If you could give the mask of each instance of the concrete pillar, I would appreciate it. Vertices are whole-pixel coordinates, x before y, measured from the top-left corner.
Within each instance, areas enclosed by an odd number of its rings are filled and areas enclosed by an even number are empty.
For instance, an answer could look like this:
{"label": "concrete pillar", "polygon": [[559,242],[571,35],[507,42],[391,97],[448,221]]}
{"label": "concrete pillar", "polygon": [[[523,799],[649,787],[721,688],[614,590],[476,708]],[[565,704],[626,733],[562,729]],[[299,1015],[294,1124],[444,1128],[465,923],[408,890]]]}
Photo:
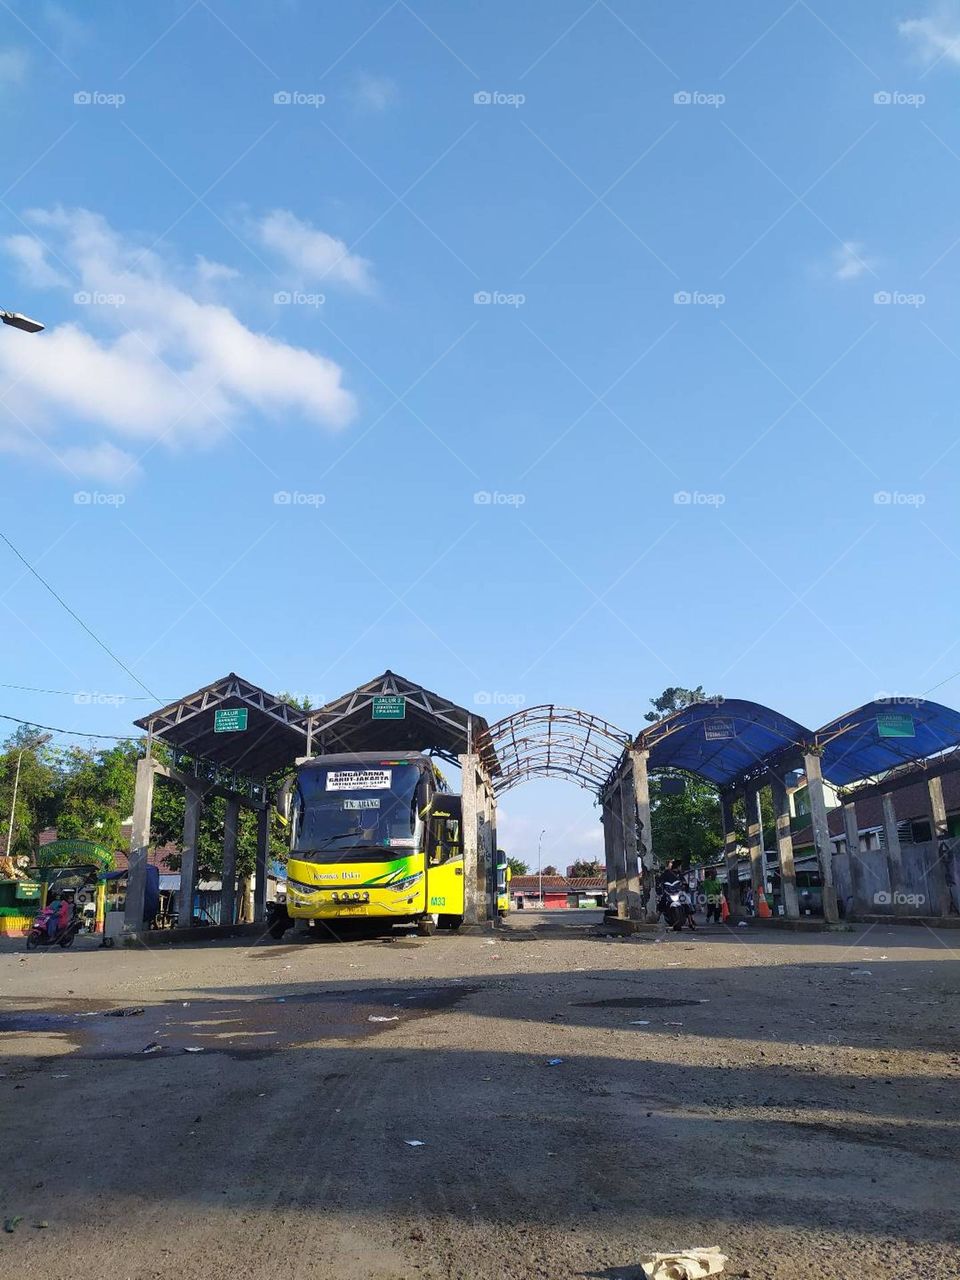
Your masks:
{"label": "concrete pillar", "polygon": [[605,867],[607,885],[606,906],[607,911],[615,914],[617,898],[616,863],[614,836],[612,828],[612,817],[608,800],[605,795],[601,800],[601,819],[604,841]]}
{"label": "concrete pillar", "polygon": [[733,812],[733,794],[729,792],[721,792],[721,811],[724,836],[724,852],[727,874],[727,901],[732,921],[740,918],[743,914],[739,883],[739,862],[736,833]]}
{"label": "concrete pillar", "polygon": [[949,856],[949,832],[941,776],[928,777],[928,812],[936,860],[928,881],[930,888],[930,915],[948,916],[950,912],[950,895],[946,877],[945,859]]}
{"label": "concrete pillar", "polygon": [[895,913],[902,913],[904,908],[903,898],[904,892],[903,883],[902,854],[894,802],[892,793],[886,792],[881,796],[886,853],[893,909]]}
{"label": "concrete pillar", "polygon": [[220,901],[220,925],[232,925],[235,921],[237,842],[240,806],[239,797],[227,797],[225,811],[223,841],[222,882]]}
{"label": "concrete pillar", "polygon": [[821,877],[824,919],[828,923],[837,923],[839,919],[832,867],[833,849],[830,840],[820,756],[813,753],[805,753],[803,758],[809,801],[811,821]]}
{"label": "concrete pillar", "polygon": [[618,918],[627,920],[629,913],[627,885],[627,859],[623,801],[623,776],[618,774],[614,782],[611,794],[611,824],[614,835],[614,846],[617,896],[616,911]]}
{"label": "concrete pillar", "polygon": [[635,784],[629,759],[625,764],[620,782],[621,810],[624,838],[625,872],[625,883],[627,899],[627,915],[630,920],[641,921],[644,917],[639,868],[639,854],[637,836],[637,808],[635,796]]}
{"label": "concrete pillar", "polygon": [[257,849],[256,854],[253,921],[261,924],[266,918],[267,882],[268,882],[267,869],[269,854],[269,842],[272,807],[266,804],[257,814]]}
{"label": "concrete pillar", "polygon": [[853,897],[853,912],[858,915],[869,914],[873,906],[872,899],[868,898],[863,864],[861,858],[858,821],[855,800],[846,800],[843,805],[844,828]]}
{"label": "concrete pillar", "polygon": [[487,900],[481,824],[483,817],[479,773],[479,756],[475,753],[467,753],[459,756],[462,775],[462,833],[464,894],[464,925],[477,925],[486,920]]}
{"label": "concrete pillar", "polygon": [[777,776],[771,780],[771,790],[776,819],[776,835],[782,891],[786,918],[799,919],[799,902],[797,888],[788,793],[782,777]]}
{"label": "concrete pillar", "polygon": [[180,889],[178,897],[178,922],[181,927],[188,927],[192,924],[193,914],[193,904],[197,880],[198,868],[197,863],[199,822],[202,803],[201,793],[194,788],[188,786],[185,790],[185,797],[180,878]]}
{"label": "concrete pillar", "polygon": [[133,818],[128,859],[129,865],[124,915],[124,926],[127,931],[140,932],[145,928],[143,918],[154,782],[155,775],[152,759],[148,756],[137,761]]}
{"label": "concrete pillar", "polygon": [[764,881],[763,836],[759,815],[759,785],[751,782],[744,789],[744,799],[746,830],[751,872],[751,882],[756,903],[758,894],[766,889]]}
{"label": "concrete pillar", "polygon": [[657,908],[656,875],[652,832],[648,766],[648,751],[633,749],[629,753],[631,763],[634,799],[636,812],[638,853],[641,873],[641,906],[644,919],[649,923],[655,923],[657,919]]}

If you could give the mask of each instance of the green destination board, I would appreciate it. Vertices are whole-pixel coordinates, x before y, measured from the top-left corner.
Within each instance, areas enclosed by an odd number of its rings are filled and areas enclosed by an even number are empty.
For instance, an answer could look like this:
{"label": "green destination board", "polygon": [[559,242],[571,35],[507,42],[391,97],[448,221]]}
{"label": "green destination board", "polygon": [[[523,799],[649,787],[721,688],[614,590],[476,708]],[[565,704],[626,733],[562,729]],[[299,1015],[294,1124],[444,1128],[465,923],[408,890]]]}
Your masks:
{"label": "green destination board", "polygon": [[915,738],[915,727],[913,717],[907,714],[899,713],[883,713],[877,715],[876,719],[878,732],[878,736],[882,738]]}
{"label": "green destination board", "polygon": [[248,708],[229,708],[225,709],[215,710],[214,727],[214,733],[238,732],[246,730],[248,723]]}
{"label": "green destination board", "polygon": [[405,718],[406,701],[403,695],[382,695],[373,697],[372,708],[372,718],[380,720],[395,720]]}

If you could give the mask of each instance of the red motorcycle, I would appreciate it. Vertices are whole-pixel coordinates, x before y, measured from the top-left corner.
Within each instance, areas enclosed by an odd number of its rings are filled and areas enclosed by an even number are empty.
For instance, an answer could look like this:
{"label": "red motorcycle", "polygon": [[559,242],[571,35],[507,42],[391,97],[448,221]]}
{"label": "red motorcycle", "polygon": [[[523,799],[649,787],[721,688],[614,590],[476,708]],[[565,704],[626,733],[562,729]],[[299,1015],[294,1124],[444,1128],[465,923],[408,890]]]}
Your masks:
{"label": "red motorcycle", "polygon": [[50,932],[49,927],[50,921],[58,912],[59,908],[45,907],[37,914],[26,938],[26,948],[28,949],[56,944],[63,948],[70,947],[83,924],[82,916],[74,911],[66,926]]}

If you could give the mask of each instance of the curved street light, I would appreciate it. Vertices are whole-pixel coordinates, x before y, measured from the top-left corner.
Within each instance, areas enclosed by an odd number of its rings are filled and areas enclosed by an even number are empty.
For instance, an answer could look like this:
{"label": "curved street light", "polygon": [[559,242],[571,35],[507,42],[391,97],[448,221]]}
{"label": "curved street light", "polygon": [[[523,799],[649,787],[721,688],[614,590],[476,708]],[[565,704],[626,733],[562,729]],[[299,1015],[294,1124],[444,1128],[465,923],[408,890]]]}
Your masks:
{"label": "curved street light", "polygon": [[35,333],[45,330],[43,324],[20,313],[15,313],[0,309],[0,320],[5,324],[29,333]]}

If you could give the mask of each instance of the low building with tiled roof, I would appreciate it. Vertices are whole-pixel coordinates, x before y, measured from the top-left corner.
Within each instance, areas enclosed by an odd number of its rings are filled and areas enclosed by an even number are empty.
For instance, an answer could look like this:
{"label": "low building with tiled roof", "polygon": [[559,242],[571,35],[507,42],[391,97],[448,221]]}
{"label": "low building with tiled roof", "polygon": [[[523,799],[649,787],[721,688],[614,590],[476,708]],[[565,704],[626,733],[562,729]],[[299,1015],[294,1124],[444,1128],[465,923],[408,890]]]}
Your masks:
{"label": "low building with tiled roof", "polygon": [[[560,908],[599,907],[605,905],[607,884],[604,876],[577,877],[532,874],[513,877],[510,882],[511,906],[517,909],[528,907]],[[543,897],[540,901],[541,883]]]}

